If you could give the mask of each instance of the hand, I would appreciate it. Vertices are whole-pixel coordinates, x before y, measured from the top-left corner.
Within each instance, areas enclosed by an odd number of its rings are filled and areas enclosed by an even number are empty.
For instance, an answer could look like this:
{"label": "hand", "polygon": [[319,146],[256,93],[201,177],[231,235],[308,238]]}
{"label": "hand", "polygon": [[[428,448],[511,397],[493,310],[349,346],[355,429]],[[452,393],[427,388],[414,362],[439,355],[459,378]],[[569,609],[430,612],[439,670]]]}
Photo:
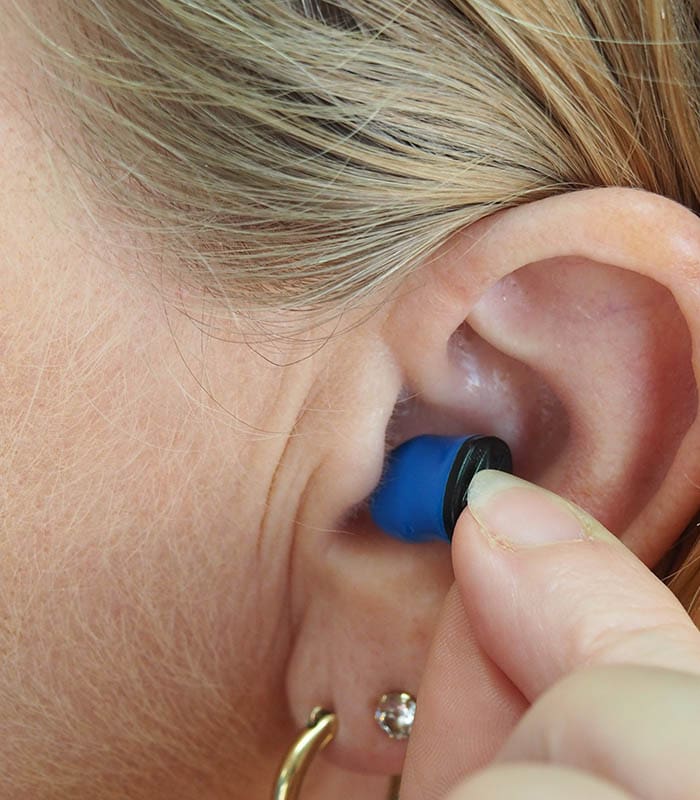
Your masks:
{"label": "hand", "polygon": [[622,800],[697,800],[700,796],[700,633],[673,594],[617,539],[588,515],[555,495],[499,472],[479,473],[470,488],[469,509],[460,517],[452,544],[456,586],[448,598],[418,698],[419,709],[406,760],[401,800]]}

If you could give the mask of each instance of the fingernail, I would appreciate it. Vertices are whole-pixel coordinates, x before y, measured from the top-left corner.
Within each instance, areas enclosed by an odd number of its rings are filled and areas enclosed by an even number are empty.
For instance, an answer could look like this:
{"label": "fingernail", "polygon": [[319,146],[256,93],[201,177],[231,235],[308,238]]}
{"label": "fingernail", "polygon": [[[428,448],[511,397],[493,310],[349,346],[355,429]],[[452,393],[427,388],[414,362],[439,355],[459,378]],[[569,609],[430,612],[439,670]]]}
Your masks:
{"label": "fingernail", "polygon": [[583,511],[580,516],[565,500],[550,492],[509,474],[493,470],[485,470],[476,474],[469,487],[468,494],[468,504],[470,511],[486,534],[497,543],[507,547],[516,548],[531,547],[558,542],[588,539]]}

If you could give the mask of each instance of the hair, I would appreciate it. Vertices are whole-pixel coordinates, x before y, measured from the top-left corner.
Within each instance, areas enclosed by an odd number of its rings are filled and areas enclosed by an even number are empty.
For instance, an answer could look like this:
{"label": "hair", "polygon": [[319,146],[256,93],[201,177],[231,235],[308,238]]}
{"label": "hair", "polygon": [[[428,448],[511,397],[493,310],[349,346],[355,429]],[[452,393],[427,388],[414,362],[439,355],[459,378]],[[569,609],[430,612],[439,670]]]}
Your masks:
{"label": "hair", "polygon": [[[503,208],[578,189],[613,185],[647,189],[700,211],[700,7],[693,0],[237,0],[61,0],[55,13],[33,28],[41,35],[43,58],[78,136],[71,154],[112,208],[157,240],[175,280],[233,308],[335,313],[361,304],[400,282],[457,230]],[[700,562],[691,555],[666,580],[695,616],[700,582]]]}

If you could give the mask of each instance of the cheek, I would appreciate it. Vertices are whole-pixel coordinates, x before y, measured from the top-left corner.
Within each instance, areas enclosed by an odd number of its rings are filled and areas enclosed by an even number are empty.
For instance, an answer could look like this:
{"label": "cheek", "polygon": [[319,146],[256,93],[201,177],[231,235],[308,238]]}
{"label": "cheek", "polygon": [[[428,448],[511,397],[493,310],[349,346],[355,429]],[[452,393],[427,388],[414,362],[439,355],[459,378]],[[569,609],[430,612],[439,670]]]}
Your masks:
{"label": "cheek", "polygon": [[[242,719],[256,719],[250,707],[265,703],[266,684],[254,680],[254,649],[248,662],[233,649],[254,600],[241,590],[243,573],[252,571],[253,519],[248,526],[244,507],[238,506],[236,530],[223,510],[240,501],[230,477],[224,481],[225,458],[244,446],[241,439],[222,440],[207,421],[195,380],[170,352],[172,334],[151,322],[157,310],[126,320],[124,311],[135,298],[79,297],[51,290],[52,304],[18,302],[3,315],[4,343],[0,429],[0,796],[102,797],[99,787],[129,786],[129,797],[141,797],[133,787],[144,782],[144,796],[154,796],[154,786],[175,788],[195,775],[242,780],[241,769],[224,756],[236,749]],[[259,771],[253,755],[247,760],[252,773]],[[46,787],[66,786],[61,795]],[[94,315],[87,319],[88,299]]]}
{"label": "cheek", "polygon": [[[268,608],[274,594],[264,586],[284,584],[266,569],[263,582],[255,559],[261,511],[258,492],[252,502],[249,486],[264,487],[274,472],[275,457],[249,440],[250,428],[238,424],[228,409],[260,429],[285,430],[285,419],[268,420],[259,398],[273,397],[279,374],[272,367],[258,384],[249,349],[216,348],[183,316],[166,319],[161,301],[113,268],[98,226],[69,203],[70,170],[61,175],[59,152],[46,159],[46,141],[26,123],[35,117],[19,95],[8,105],[0,91],[0,524],[0,798],[117,800],[162,797],[228,796],[233,784],[249,797],[261,794],[259,761],[280,746],[271,735],[275,673],[259,667],[280,662],[285,643]],[[131,246],[116,254],[131,263],[133,253],[148,250]],[[218,357],[208,373],[202,362],[215,349]]]}

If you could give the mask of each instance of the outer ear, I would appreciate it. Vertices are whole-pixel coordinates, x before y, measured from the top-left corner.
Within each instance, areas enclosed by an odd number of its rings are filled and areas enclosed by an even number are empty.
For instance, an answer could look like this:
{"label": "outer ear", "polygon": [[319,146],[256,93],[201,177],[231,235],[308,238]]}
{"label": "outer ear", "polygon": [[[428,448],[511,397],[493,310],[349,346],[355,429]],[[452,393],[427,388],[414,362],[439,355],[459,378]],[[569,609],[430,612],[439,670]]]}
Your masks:
{"label": "outer ear", "polygon": [[394,348],[411,386],[425,404],[468,421],[467,430],[491,430],[507,438],[515,450],[516,472],[576,501],[599,518],[650,566],[658,562],[700,505],[700,429],[697,418],[698,341],[700,333],[700,219],[684,207],[661,196],[634,189],[600,188],[556,196],[493,215],[453,238],[417,277],[416,286],[393,310]]}
{"label": "outer ear", "polygon": [[[652,566],[669,547],[700,504],[700,429],[697,418],[698,339],[700,335],[700,220],[687,209],[663,197],[633,189],[603,188],[568,193],[499,212],[454,235],[411,279],[392,303],[381,328],[381,345],[390,362],[368,357],[377,340],[368,336],[366,368],[357,378],[383,398],[396,389],[396,372],[401,374],[406,396],[386,429],[382,413],[372,417],[361,407],[343,441],[324,462],[326,487],[336,487],[345,504],[334,517],[314,522],[332,532],[354,501],[341,486],[349,464],[358,466],[351,483],[357,487],[376,482],[377,450],[421,433],[489,432],[503,436],[513,447],[517,473],[569,497],[599,517],[647,563]],[[343,524],[344,533],[327,533],[323,542],[301,529],[295,545],[296,605],[303,609],[287,677],[290,702],[298,724],[319,701],[331,705],[341,716],[340,734],[328,755],[350,769],[391,773],[400,767],[404,746],[383,740],[372,720],[373,701],[381,690],[418,688],[438,610],[451,581],[449,550],[441,545],[407,546],[385,539],[362,511]],[[521,713],[522,699],[513,694],[466,633],[459,646],[466,684],[492,741]],[[470,756],[476,764],[485,755],[474,742]],[[503,701],[495,706],[482,698],[497,697]]]}

